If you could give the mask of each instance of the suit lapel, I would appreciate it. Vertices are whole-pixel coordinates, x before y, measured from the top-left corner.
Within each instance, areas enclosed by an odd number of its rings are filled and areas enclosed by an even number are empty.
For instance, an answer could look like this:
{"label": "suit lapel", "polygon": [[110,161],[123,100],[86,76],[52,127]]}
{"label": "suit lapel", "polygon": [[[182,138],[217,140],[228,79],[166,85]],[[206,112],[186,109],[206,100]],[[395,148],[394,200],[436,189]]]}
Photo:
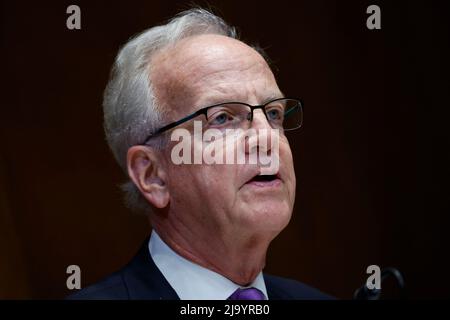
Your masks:
{"label": "suit lapel", "polygon": [[126,266],[122,276],[127,287],[130,299],[180,300],[178,296],[157,267],[152,259],[148,249],[148,242],[149,238],[147,238],[137,254],[130,263]]}
{"label": "suit lapel", "polygon": [[289,299],[289,298],[283,290],[281,290],[279,286],[278,287],[275,280],[269,275],[263,274],[267,292],[269,301],[270,300],[280,300]]}

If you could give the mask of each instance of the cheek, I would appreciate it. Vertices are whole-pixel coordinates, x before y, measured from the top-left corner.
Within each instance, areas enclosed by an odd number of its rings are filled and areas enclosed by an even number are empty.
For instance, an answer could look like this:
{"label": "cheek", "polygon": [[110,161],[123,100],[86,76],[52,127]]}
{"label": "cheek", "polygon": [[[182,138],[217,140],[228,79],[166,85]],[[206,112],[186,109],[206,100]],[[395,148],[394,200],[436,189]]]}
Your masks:
{"label": "cheek", "polygon": [[223,207],[225,203],[232,203],[234,194],[234,181],[236,174],[231,165],[206,165],[171,165],[169,171],[169,189],[175,200],[182,199],[190,203],[196,203],[204,207],[219,206]]}
{"label": "cheek", "polygon": [[296,183],[296,179],[292,152],[287,139],[280,144],[280,153],[281,165],[283,166],[285,178],[287,185],[289,194],[292,199],[292,203],[295,198]]}
{"label": "cheek", "polygon": [[214,199],[215,205],[219,205],[222,207],[234,202],[233,198],[234,198],[236,194],[235,189],[236,171],[233,165],[205,165],[199,168],[198,183],[203,186],[203,194],[209,199]]}
{"label": "cheek", "polygon": [[284,141],[280,141],[280,154],[281,164],[285,167],[286,171],[289,175],[290,178],[292,176],[295,181],[295,175],[294,171],[293,158],[292,152],[289,144],[287,140],[282,140]]}

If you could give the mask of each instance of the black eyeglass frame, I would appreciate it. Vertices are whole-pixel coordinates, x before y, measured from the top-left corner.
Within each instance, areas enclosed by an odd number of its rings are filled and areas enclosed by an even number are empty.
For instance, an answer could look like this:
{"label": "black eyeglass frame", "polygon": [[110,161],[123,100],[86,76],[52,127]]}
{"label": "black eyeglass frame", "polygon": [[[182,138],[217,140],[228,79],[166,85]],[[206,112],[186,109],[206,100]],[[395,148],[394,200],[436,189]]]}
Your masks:
{"label": "black eyeglass frame", "polygon": [[[270,124],[270,120],[267,118],[267,114],[264,109],[270,104],[277,101],[284,100],[293,100],[297,102],[301,113],[303,113],[303,103],[300,99],[294,98],[284,97],[271,100],[261,105],[252,105],[242,102],[225,102],[208,106],[200,109],[189,115],[179,120],[166,125],[160,128],[153,133],[149,134],[146,138],[144,142],[137,145],[146,145],[150,139],[163,133],[164,132],[184,123],[200,115],[204,115],[206,119],[208,119],[207,114],[208,109],[219,106],[223,105],[232,104],[237,104],[244,105],[250,108],[249,116],[248,120],[251,121],[253,120],[253,114],[255,109],[262,109],[265,116]],[[284,131],[288,131],[297,129],[301,127],[302,123],[298,127],[287,129],[283,129]],[[285,117],[293,108],[289,110],[285,110]]]}

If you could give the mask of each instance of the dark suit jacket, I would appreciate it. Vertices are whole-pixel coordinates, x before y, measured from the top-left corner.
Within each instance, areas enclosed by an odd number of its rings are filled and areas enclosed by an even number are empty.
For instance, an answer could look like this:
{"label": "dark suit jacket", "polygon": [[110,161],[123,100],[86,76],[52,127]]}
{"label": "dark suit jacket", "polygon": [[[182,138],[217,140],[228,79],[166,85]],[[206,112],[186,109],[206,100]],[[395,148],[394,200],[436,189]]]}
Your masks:
{"label": "dark suit jacket", "polygon": [[[93,299],[112,300],[147,299],[157,300],[161,299],[168,300],[179,300],[178,296],[155,264],[148,250],[148,238],[135,257],[125,267],[99,282],[78,291],[66,298],[74,300],[89,300]],[[297,281],[279,277],[263,274],[269,299],[274,300],[281,299],[285,300],[300,299],[331,299],[333,298],[317,290]]]}

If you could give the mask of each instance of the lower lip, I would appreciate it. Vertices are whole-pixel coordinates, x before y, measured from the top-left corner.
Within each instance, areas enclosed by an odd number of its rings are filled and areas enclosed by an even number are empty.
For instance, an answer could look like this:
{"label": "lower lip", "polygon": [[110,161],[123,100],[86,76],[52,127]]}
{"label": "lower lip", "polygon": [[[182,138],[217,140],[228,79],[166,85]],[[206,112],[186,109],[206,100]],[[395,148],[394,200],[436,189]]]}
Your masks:
{"label": "lower lip", "polygon": [[281,180],[277,178],[271,181],[251,181],[245,184],[248,185],[260,188],[272,188],[277,187],[281,185]]}

